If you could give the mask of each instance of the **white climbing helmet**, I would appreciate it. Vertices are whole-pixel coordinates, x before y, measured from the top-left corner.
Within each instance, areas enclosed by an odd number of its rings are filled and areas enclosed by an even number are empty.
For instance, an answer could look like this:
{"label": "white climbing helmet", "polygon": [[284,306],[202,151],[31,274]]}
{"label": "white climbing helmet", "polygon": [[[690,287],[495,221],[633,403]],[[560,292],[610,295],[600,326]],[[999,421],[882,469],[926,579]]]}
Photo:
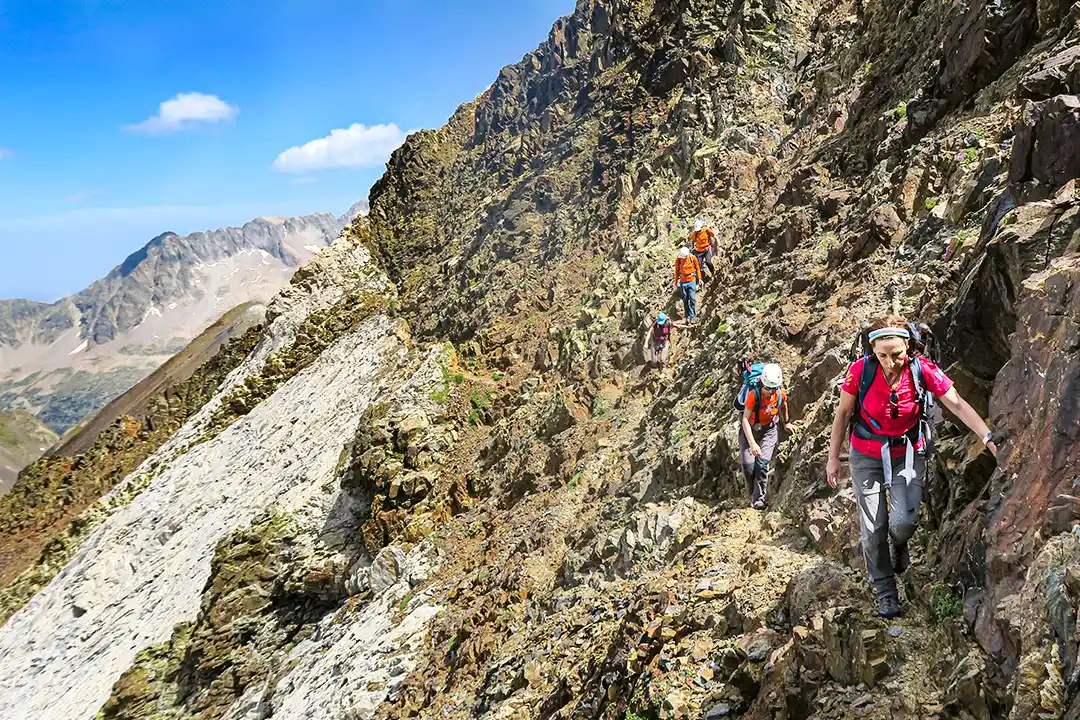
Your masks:
{"label": "white climbing helmet", "polygon": [[686,258],[690,256],[690,252],[688,247],[682,246],[679,251],[679,258]]}
{"label": "white climbing helmet", "polygon": [[698,219],[694,224],[694,231],[697,232],[701,231],[704,227],[704,223],[702,220]]}
{"label": "white climbing helmet", "polygon": [[761,376],[764,387],[771,389],[780,389],[783,385],[783,375],[780,365],[773,363],[764,365]]}

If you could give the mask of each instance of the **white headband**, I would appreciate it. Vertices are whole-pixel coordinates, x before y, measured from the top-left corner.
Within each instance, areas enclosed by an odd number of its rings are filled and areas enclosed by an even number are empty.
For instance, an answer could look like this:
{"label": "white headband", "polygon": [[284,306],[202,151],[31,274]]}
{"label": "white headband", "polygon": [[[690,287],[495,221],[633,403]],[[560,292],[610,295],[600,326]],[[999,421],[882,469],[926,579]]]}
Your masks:
{"label": "white headband", "polygon": [[868,340],[872,343],[878,339],[885,337],[899,337],[907,339],[910,339],[910,333],[907,329],[894,327],[888,327],[872,331],[868,334]]}

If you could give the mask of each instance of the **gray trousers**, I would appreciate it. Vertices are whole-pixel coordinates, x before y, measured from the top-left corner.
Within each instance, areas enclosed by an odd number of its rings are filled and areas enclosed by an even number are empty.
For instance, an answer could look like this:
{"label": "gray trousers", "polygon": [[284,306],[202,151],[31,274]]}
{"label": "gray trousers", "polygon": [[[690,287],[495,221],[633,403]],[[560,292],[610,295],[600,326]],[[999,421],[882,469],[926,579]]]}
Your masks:
{"label": "gray trousers", "polygon": [[779,422],[774,422],[768,426],[750,425],[755,439],[761,449],[762,453],[761,458],[755,458],[751,452],[740,420],[739,429],[739,439],[742,469],[746,480],[751,504],[765,500],[769,467],[778,444],[779,432]]}
{"label": "gray trousers", "polygon": [[666,366],[668,360],[670,341],[660,343],[652,342],[652,363],[661,366],[661,367]]}
{"label": "gray trousers", "polygon": [[904,461],[894,461],[890,488],[885,485],[882,459],[852,450],[850,461],[850,468],[859,512],[861,543],[869,577],[878,595],[896,593],[896,583],[889,543],[900,546],[907,543],[915,529],[926,470],[924,457],[916,455],[914,459],[915,479],[908,482],[901,474],[904,468]]}
{"label": "gray trousers", "polygon": [[716,272],[712,261],[714,252],[713,248],[710,248],[704,252],[693,251],[693,253],[698,259],[703,271],[707,267],[709,271],[710,277],[715,276]]}

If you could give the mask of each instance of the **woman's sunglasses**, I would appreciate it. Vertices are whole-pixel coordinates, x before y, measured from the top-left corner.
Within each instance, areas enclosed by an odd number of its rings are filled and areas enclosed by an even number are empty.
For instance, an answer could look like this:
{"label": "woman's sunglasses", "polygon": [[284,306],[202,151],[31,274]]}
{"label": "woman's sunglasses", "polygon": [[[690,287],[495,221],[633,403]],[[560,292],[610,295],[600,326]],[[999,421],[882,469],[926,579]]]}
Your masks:
{"label": "woman's sunglasses", "polygon": [[893,419],[897,419],[899,415],[899,409],[898,405],[899,399],[896,390],[893,390],[889,397],[891,416]]}

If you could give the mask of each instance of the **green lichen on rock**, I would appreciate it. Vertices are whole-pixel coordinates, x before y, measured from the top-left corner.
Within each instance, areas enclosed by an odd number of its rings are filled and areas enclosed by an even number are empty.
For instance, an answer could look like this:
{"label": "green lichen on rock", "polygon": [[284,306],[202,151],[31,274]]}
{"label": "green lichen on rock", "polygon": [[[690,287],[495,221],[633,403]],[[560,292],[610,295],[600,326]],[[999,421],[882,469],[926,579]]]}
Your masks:
{"label": "green lichen on rock", "polygon": [[364,320],[388,308],[390,301],[389,295],[381,293],[369,293],[361,295],[350,295],[332,306],[312,313],[298,329],[295,341],[286,348],[270,355],[259,372],[249,376],[223,399],[220,407],[214,415],[202,440],[210,440],[275,392],[278,388],[314,362],[322,352],[343,336],[352,331]]}
{"label": "green lichen on rock", "polygon": [[273,661],[309,635],[317,621],[341,605],[347,595],[343,584],[347,564],[301,547],[302,528],[291,514],[276,510],[263,514],[249,526],[235,532],[217,546],[195,624],[178,625],[170,642],[143,651],[120,679],[98,717],[102,720],[171,720],[218,717],[254,684],[266,681],[276,669]]}
{"label": "green lichen on rock", "polygon": [[177,705],[176,690],[176,680],[185,651],[191,639],[192,625],[187,623],[176,627],[169,641],[145,649],[137,655],[132,665],[114,685],[112,694],[94,720],[180,720],[191,716]]}

